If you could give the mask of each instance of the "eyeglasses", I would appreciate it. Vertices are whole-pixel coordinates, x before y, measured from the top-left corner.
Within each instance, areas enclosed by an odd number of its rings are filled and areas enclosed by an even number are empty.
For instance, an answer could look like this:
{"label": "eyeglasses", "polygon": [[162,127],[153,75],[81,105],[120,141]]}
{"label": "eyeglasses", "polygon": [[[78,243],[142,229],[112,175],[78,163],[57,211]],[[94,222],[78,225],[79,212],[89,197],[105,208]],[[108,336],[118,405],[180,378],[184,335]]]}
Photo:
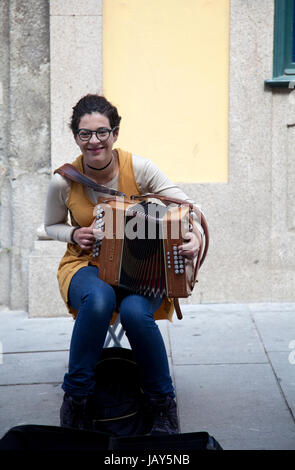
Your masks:
{"label": "eyeglasses", "polygon": [[82,141],[89,141],[92,137],[93,134],[95,134],[98,140],[102,142],[103,142],[107,141],[110,135],[117,127],[117,126],[112,129],[110,129],[102,127],[94,131],[86,129],[79,129],[77,133],[77,134]]}

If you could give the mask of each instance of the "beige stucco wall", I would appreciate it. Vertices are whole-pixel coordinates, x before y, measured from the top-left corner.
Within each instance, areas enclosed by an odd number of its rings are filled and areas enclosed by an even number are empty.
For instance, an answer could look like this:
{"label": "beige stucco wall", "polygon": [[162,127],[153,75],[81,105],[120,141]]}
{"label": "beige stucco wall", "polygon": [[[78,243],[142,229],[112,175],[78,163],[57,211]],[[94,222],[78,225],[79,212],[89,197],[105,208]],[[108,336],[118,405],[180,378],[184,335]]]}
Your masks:
{"label": "beige stucco wall", "polygon": [[[200,272],[198,285],[188,302],[242,302],[295,301],[294,270],[295,266],[294,233],[295,216],[294,205],[294,126],[295,106],[294,91],[265,89],[264,80],[272,76],[273,20],[273,0],[231,0],[230,13],[230,29],[228,137],[228,183],[196,183],[182,184],[183,189],[203,206],[210,226],[211,244],[207,260]],[[0,302],[14,308],[28,308],[30,315],[64,314],[65,310],[57,291],[55,272],[56,266],[64,248],[62,243],[37,239],[36,229],[42,222],[42,212],[50,172],[59,162],[70,161],[77,154],[67,127],[72,105],[85,91],[100,91],[103,83],[102,56],[101,37],[102,11],[100,2],[96,0],[86,2],[89,13],[79,10],[80,2],[69,0],[62,2],[50,0],[51,15],[46,17],[44,9],[45,0],[34,3],[43,34],[40,40],[38,55],[27,46],[27,64],[18,70],[20,58],[14,52],[10,65],[3,54],[0,79],[3,90],[3,103],[0,107],[0,112],[11,131],[0,136],[5,144],[0,154],[2,171],[0,199],[1,239],[2,247],[7,246],[0,254],[0,261],[3,268],[0,278]],[[1,47],[4,52],[14,47],[16,52],[21,46],[17,39],[27,26],[26,22],[15,21],[10,17],[12,43],[5,42],[8,33],[2,28],[3,41]],[[28,146],[15,138],[23,132],[20,119],[24,114],[33,131],[33,145]],[[22,100],[19,93],[20,87],[32,89],[34,100],[22,92]],[[10,13],[22,4],[21,0],[12,0],[10,4]],[[14,131],[7,113],[8,109],[13,117]],[[46,47],[45,31],[48,19],[48,42]],[[37,122],[27,119],[31,112]],[[29,15],[26,8],[17,14]],[[5,82],[5,73],[10,77],[10,83]],[[8,134],[14,137],[13,144],[7,138]],[[47,88],[50,76],[50,96]],[[44,57],[39,54],[42,44]],[[0,7],[5,10],[6,1]],[[50,61],[48,56],[50,37]]]}
{"label": "beige stucco wall", "polygon": [[209,2],[190,0],[183,2],[176,0],[129,0],[123,3],[119,0],[104,0],[103,7],[103,92],[115,102],[122,116],[118,144],[154,161],[167,175],[172,181],[189,183],[228,182],[228,111],[229,61],[229,0],[213,0]]}

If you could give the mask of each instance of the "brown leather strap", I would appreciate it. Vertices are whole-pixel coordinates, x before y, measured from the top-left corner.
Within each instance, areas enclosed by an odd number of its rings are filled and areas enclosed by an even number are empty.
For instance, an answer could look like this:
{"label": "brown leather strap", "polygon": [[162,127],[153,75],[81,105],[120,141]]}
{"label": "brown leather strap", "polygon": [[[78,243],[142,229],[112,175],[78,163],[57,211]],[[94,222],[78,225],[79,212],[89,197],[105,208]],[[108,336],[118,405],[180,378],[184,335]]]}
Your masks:
{"label": "brown leather strap", "polygon": [[163,201],[164,202],[168,202],[178,204],[184,204],[194,207],[193,203],[186,201],[180,199],[163,196],[155,193],[148,193],[141,195],[135,195],[130,197],[133,199],[139,199],[152,198],[156,198]]}
{"label": "brown leather strap", "polygon": [[120,191],[109,188],[103,185],[97,183],[92,180],[81,173],[71,164],[66,163],[54,171],[54,173],[58,173],[63,176],[71,180],[82,184],[91,188],[95,191],[107,194],[114,196],[125,197],[126,195]]}
{"label": "brown leather strap", "polygon": [[180,306],[178,298],[174,298],[173,301],[174,301],[174,305],[177,316],[177,318],[181,320],[183,317],[180,307]]}

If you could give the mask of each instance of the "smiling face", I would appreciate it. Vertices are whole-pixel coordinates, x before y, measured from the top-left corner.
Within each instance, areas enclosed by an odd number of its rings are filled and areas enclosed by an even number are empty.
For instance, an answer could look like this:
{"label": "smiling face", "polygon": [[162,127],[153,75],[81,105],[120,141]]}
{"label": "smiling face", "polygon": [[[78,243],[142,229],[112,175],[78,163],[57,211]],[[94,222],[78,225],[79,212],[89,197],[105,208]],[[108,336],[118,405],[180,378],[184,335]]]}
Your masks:
{"label": "smiling face", "polygon": [[[118,137],[118,128],[115,131],[111,132],[108,139],[102,142],[97,138],[95,133],[92,133],[91,137],[87,142],[80,139],[79,135],[75,135],[75,140],[83,155],[84,159],[84,166],[87,165],[99,169],[104,167],[109,162],[112,157],[112,148]],[[79,129],[86,129],[92,131],[96,131],[101,128],[111,129],[110,123],[108,117],[97,112],[83,115],[79,123]]]}

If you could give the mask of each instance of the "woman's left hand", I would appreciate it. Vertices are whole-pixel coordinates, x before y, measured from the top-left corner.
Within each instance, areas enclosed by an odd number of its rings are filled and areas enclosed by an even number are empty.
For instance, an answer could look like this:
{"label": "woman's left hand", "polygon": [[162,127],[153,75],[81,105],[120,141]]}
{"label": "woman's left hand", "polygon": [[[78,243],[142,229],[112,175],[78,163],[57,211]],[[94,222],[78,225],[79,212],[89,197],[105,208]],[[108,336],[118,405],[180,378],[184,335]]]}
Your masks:
{"label": "woman's left hand", "polygon": [[200,242],[196,234],[192,232],[187,232],[185,235],[185,240],[189,240],[188,241],[178,247],[178,252],[186,258],[190,259],[194,259],[197,255],[200,248]]}

